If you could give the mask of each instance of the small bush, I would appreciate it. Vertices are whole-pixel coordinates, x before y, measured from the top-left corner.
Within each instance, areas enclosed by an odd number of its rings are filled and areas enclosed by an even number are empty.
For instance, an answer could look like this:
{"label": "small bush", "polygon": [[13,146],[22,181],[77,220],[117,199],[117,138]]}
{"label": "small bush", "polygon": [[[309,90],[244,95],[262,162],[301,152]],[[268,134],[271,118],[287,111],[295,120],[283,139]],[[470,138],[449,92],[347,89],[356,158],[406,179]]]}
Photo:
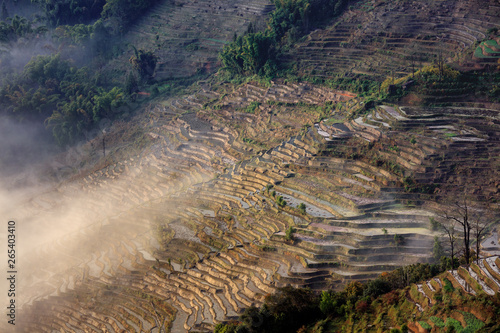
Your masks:
{"label": "small bush", "polygon": [[427,322],[423,321],[419,321],[419,323],[422,327],[423,328],[427,330],[431,330],[432,329],[432,325],[431,327]]}
{"label": "small bush", "polygon": [[461,324],[458,320],[451,318],[447,318],[445,325],[448,329],[447,328],[447,332],[460,332],[463,328]]}
{"label": "small bush", "polygon": [[455,289],[450,281],[446,278],[443,279],[444,284],[443,289],[447,292],[453,292]]}
{"label": "small bush", "polygon": [[306,205],[304,203],[300,203],[298,206],[298,208],[301,213],[301,214],[305,215],[306,213]]}
{"label": "small bush", "polygon": [[249,104],[245,110],[246,113],[254,114],[256,110],[260,105],[262,103],[255,101]]}
{"label": "small bush", "polygon": [[445,325],[444,321],[440,318],[433,316],[429,318],[437,327],[441,328],[445,327]]}
{"label": "small bush", "polygon": [[287,202],[283,199],[283,196],[278,196],[276,199],[276,203],[277,203],[279,207],[283,207],[286,206]]}
{"label": "small bush", "polygon": [[295,239],[294,234],[296,231],[296,229],[294,227],[290,226],[286,231],[285,238],[287,241],[291,241]]}

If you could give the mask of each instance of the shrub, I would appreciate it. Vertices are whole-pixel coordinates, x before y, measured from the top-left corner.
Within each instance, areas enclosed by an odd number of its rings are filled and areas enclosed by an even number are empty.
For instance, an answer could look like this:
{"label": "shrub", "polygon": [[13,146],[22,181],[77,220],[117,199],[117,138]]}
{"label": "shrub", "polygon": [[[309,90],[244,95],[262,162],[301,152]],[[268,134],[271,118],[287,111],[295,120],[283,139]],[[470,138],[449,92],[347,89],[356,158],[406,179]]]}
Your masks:
{"label": "shrub", "polygon": [[453,292],[455,289],[449,279],[445,278],[443,280],[444,284],[443,289],[447,292]]}
{"label": "shrub", "polygon": [[431,330],[432,329],[432,325],[431,327],[427,322],[423,321],[419,321],[419,323],[421,326],[423,328],[427,330]]}
{"label": "shrub", "polygon": [[350,298],[355,298],[360,296],[363,294],[364,286],[361,282],[357,281],[352,281],[344,288],[344,292],[347,293],[347,297]]}
{"label": "shrub", "polygon": [[338,305],[334,297],[334,293],[332,293],[328,291],[323,291],[321,295],[320,305],[319,306],[321,311],[326,315],[330,314],[330,313],[334,312]]}
{"label": "shrub", "polygon": [[392,291],[383,295],[382,296],[383,303],[386,305],[391,305],[396,304],[399,299],[399,295],[397,291],[395,290]]}
{"label": "shrub", "polygon": [[447,318],[445,325],[448,329],[447,328],[447,332],[458,332],[462,331],[463,328],[461,324],[458,320],[451,318]]}
{"label": "shrub", "polygon": [[396,246],[397,247],[403,245],[405,241],[404,238],[404,236],[396,234],[394,236],[394,243]]}
{"label": "shrub", "polygon": [[391,288],[388,282],[383,279],[379,278],[377,278],[377,279],[369,281],[366,286],[363,292],[363,296],[366,297],[373,297],[375,298],[390,291]]}
{"label": "shrub", "polygon": [[444,322],[441,318],[433,316],[429,318],[437,327],[441,328],[445,327],[445,323]]}
{"label": "shrub", "polygon": [[467,325],[466,330],[468,332],[475,332],[479,330],[486,325],[485,324],[485,323],[478,319],[472,314],[468,312],[460,311],[464,317],[465,321]]}
{"label": "shrub", "polygon": [[291,287],[285,287],[277,290],[276,294],[266,297],[265,302],[259,313],[261,317],[253,317],[259,320],[252,327],[252,332],[267,333],[281,333],[296,332],[301,326],[306,325],[317,320],[321,312],[318,310],[319,300],[315,293],[311,290],[302,288],[298,289]]}
{"label": "shrub", "polygon": [[134,48],[134,55],[129,60],[133,67],[138,73],[141,79],[149,79],[153,76],[156,66],[158,58],[154,54],[152,51],[138,50]]}
{"label": "shrub", "polygon": [[277,203],[279,207],[283,207],[286,206],[287,202],[283,199],[283,196],[278,196],[276,199],[276,203]]}
{"label": "shrub", "polygon": [[285,238],[287,241],[291,241],[294,240],[294,234],[296,231],[296,229],[294,227],[290,226],[286,231]]}
{"label": "shrub", "polygon": [[306,205],[304,203],[300,203],[298,206],[298,208],[301,213],[301,214],[305,215],[306,213]]}
{"label": "shrub", "polygon": [[249,113],[254,114],[256,110],[260,105],[262,103],[255,101],[254,101],[250,103],[245,110],[246,113]]}

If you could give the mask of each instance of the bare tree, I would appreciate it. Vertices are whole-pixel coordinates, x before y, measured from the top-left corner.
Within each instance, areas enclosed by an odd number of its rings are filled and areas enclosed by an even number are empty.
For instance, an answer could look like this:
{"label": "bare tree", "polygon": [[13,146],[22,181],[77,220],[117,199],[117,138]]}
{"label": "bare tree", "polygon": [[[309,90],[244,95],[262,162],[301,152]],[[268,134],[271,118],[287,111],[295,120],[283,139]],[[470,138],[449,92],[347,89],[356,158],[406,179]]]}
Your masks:
{"label": "bare tree", "polygon": [[445,218],[444,221],[442,216],[440,216],[441,218],[439,222],[441,227],[448,238],[449,244],[450,244],[451,264],[451,269],[454,269],[454,258],[456,242],[458,241],[456,228],[458,224],[457,224],[455,220],[449,220]]}
{"label": "bare tree", "polygon": [[[467,266],[471,263],[471,245],[473,239],[476,243],[476,254],[479,258],[481,236],[482,238],[486,230],[487,224],[483,222],[488,220],[493,215],[487,210],[483,204],[477,204],[471,207],[471,200],[464,194],[461,198],[453,200],[451,204],[447,204],[438,215],[440,225],[448,237],[452,253],[452,263],[456,242],[460,237],[463,241],[463,246],[464,258]],[[458,233],[460,229],[460,236]]]}
{"label": "bare tree", "polygon": [[465,196],[458,201],[453,202],[452,207],[448,210],[443,211],[446,220],[451,221],[455,224],[456,223],[462,229],[463,233],[463,248],[466,265],[470,265],[470,234],[472,227],[470,216],[470,210],[468,201]]}
{"label": "bare tree", "polygon": [[476,244],[476,262],[479,263],[480,253],[480,244],[483,236],[487,229],[488,224],[488,220],[491,220],[493,216],[489,210],[483,209],[477,213],[475,218],[472,224],[472,229]]}

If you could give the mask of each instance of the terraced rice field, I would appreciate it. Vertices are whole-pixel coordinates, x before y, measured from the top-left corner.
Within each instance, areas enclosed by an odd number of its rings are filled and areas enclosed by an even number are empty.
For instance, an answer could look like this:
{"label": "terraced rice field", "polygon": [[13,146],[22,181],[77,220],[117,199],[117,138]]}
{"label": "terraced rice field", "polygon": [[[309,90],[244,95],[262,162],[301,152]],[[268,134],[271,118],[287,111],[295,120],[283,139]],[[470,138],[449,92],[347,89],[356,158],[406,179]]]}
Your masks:
{"label": "terraced rice field", "polygon": [[245,33],[250,23],[258,27],[264,24],[267,16],[274,8],[270,1],[262,0],[249,2],[239,0],[230,2],[217,0],[200,0],[196,1],[182,0],[162,0],[143,17],[131,27],[124,37],[124,55],[109,64],[108,68],[127,70],[128,59],[134,54],[130,44],[138,49],[145,49],[153,51],[158,58],[158,62],[155,74],[155,79],[160,80],[191,76],[199,72],[212,72],[217,68],[218,58],[218,53],[226,43],[232,41],[235,34],[240,35]]}
{"label": "terraced rice field", "polygon": [[[216,323],[236,317],[248,306],[261,304],[265,295],[284,285],[338,288],[352,280],[364,281],[404,265],[430,261],[433,238],[437,233],[431,230],[428,218],[434,215],[433,194],[406,193],[402,188],[401,176],[410,176],[423,184],[438,183],[445,189],[451,176],[455,184],[467,181],[449,171],[457,160],[478,170],[466,180],[484,179],[490,163],[498,163],[498,124],[489,121],[496,111],[481,109],[427,109],[382,106],[363,117],[330,126],[327,120],[304,129],[299,121],[280,132],[292,112],[306,120],[315,117],[296,108],[299,102],[318,107],[330,100],[354,108],[360,105],[355,95],[304,84],[274,84],[267,88],[247,84],[225,95],[200,83],[200,89],[189,96],[162,101],[148,109],[140,123],[150,144],[138,154],[110,163],[106,167],[66,181],[18,205],[19,218],[29,221],[35,230],[49,230],[52,221],[63,216],[68,228],[52,239],[32,244],[29,264],[22,285],[20,331],[123,331],[138,332],[170,327],[171,332],[211,331]],[[498,258],[481,259],[476,270],[448,272],[453,284],[470,292],[498,292]],[[376,146],[378,158],[399,166],[391,171],[384,162],[378,165],[362,159],[344,157],[343,151]],[[430,294],[441,281],[416,288],[428,301],[412,300],[420,309],[429,306],[433,299]],[[495,184],[470,182],[487,195],[498,193]],[[242,112],[252,102],[260,102],[259,109],[253,114]],[[286,240],[285,230],[295,227],[294,241]],[[288,204],[281,208],[275,199],[282,194]],[[208,101],[221,106],[213,109],[200,107]],[[301,203],[306,204],[306,214],[302,214],[297,207]],[[261,146],[249,143],[249,139],[261,141]],[[408,129],[404,135],[392,128]],[[466,287],[471,280],[478,281],[477,285]],[[395,243],[395,234],[404,241]],[[458,127],[456,114],[462,114]],[[450,140],[445,133],[455,133]]]}
{"label": "terraced rice field", "polygon": [[[336,77],[339,73],[345,75],[362,74],[383,80],[387,77],[400,77],[410,74],[414,69],[433,62],[438,58],[459,60],[461,56],[475,48],[475,43],[486,38],[486,30],[500,27],[498,19],[500,8],[495,0],[477,1],[460,2],[438,1],[402,1],[390,3],[379,1],[361,1],[350,7],[350,11],[341,16],[333,25],[325,29],[319,29],[308,36],[307,40],[300,44],[283,60],[296,64],[305,75],[328,78]],[[482,54],[481,59],[490,55]]]}

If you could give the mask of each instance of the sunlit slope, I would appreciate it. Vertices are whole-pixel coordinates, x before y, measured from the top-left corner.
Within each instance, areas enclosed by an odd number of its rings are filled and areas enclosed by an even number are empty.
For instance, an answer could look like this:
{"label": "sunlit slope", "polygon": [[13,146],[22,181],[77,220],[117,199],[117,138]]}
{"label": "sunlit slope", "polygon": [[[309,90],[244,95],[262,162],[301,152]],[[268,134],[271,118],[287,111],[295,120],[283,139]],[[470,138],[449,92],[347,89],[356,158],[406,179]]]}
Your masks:
{"label": "sunlit slope", "polygon": [[[303,84],[273,84],[270,88],[248,83],[236,89],[228,85],[210,87],[200,82],[200,88],[187,96],[161,101],[147,109],[139,123],[149,144],[141,151],[121,160],[107,162],[108,166],[68,181],[22,205],[23,219],[34,225],[34,241],[44,226],[55,225],[74,228],[23,255],[32,263],[25,270],[37,270],[40,278],[22,281],[29,306],[25,306],[20,321],[25,332],[40,327],[79,331],[132,330],[151,329],[157,321],[172,325],[172,332],[210,331],[214,323],[234,317],[251,304],[257,304],[277,287],[289,284],[317,288],[340,285],[351,280],[365,280],[409,263],[429,262],[435,232],[431,230],[429,219],[434,213],[425,204],[434,200],[434,191],[405,193],[403,180],[408,176],[422,186],[435,183],[443,185],[465,181],[450,164],[459,162],[478,171],[468,181],[489,196],[499,195],[497,185],[486,180],[499,178],[489,173],[498,161],[498,126],[493,120],[496,111],[477,109],[429,109],[382,107],[351,121],[330,122],[342,112],[328,107],[330,101],[341,103],[343,109],[354,110],[362,105],[356,95]],[[326,121],[305,128],[322,114]],[[287,239],[286,230],[295,227],[293,237]],[[406,128],[404,136],[393,129]],[[448,116],[463,113],[461,120]],[[305,203],[305,215],[298,207]],[[282,195],[287,205],[279,204]]]}
{"label": "sunlit slope", "polygon": [[[28,188],[25,195],[6,206],[6,214],[19,221],[22,240],[19,327],[20,332],[50,332],[54,330],[77,332],[150,332],[168,326],[172,332],[209,332],[217,322],[235,318],[247,307],[261,304],[265,295],[284,285],[305,286],[315,289],[338,288],[353,280],[363,281],[407,264],[431,262],[434,236],[442,236],[431,227],[430,219],[439,208],[434,201],[448,191],[466,185],[483,199],[499,200],[500,133],[498,111],[486,108],[436,108],[381,105],[365,113],[365,100],[356,94],[303,83],[275,81],[266,86],[253,82],[237,86],[209,81],[198,83],[188,94],[166,99],[158,98],[128,124],[116,125],[107,132],[107,156],[101,157],[102,135],[87,145],[67,166],[56,163],[46,178],[64,180],[35,193]],[[334,26],[313,32],[284,58],[291,64],[296,62],[302,74],[328,78],[338,73],[361,73],[380,80],[389,75],[401,76],[434,59],[457,57],[485,36],[486,30],[497,26],[498,8],[494,1],[449,2],[445,1],[368,1],[355,3]],[[250,4],[209,1],[164,1],[133,26],[125,38],[137,49],[154,50],[159,59],[156,78],[184,77],[214,69],[219,49],[236,34],[244,32],[251,21],[261,22],[272,7],[265,1]],[[417,310],[427,306],[424,294],[433,288],[415,285],[408,298]],[[482,261],[481,272],[472,268],[487,281],[485,269],[494,277],[485,283],[497,293],[495,272]],[[130,47],[121,59],[124,71],[133,52]],[[137,129],[139,134],[131,138],[119,134]],[[465,271],[450,272],[450,281],[457,274],[466,277]]]}

